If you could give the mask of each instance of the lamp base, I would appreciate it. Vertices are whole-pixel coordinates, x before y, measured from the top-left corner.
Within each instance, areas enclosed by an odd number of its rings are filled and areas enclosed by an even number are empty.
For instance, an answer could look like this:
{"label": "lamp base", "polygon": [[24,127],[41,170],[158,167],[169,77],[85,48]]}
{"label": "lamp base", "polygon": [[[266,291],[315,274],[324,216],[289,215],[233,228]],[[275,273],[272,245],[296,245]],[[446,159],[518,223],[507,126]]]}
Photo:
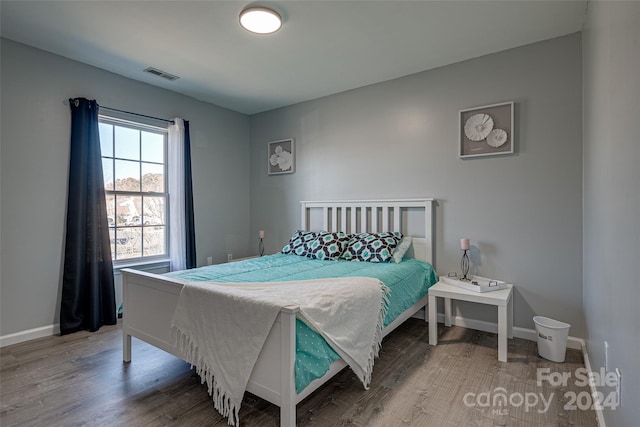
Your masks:
{"label": "lamp base", "polygon": [[470,279],[468,276],[469,269],[470,267],[470,263],[468,255],[468,250],[464,250],[461,261],[461,268],[463,276],[460,280],[465,281],[470,281]]}

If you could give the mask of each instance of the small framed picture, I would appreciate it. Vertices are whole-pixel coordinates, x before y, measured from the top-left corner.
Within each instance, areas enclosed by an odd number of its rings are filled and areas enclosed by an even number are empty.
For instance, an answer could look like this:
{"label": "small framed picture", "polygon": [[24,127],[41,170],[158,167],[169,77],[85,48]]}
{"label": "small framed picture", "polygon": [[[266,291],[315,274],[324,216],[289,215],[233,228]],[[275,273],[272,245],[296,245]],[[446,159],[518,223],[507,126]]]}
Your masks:
{"label": "small framed picture", "polygon": [[295,172],[295,166],[294,139],[285,139],[268,143],[268,175],[289,174]]}
{"label": "small framed picture", "polygon": [[467,109],[459,111],[459,158],[467,158],[512,154],[514,153],[514,102],[501,103]]}

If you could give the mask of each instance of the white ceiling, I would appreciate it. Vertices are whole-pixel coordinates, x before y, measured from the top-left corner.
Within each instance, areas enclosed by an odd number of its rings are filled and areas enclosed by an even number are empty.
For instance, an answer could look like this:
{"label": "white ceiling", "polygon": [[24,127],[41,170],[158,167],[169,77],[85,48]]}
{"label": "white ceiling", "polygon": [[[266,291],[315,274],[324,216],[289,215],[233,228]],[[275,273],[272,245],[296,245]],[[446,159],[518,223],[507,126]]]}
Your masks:
{"label": "white ceiling", "polygon": [[[56,1],[1,1],[1,36],[138,80],[178,92],[240,112],[252,114],[340,92],[581,30],[587,1],[284,1],[278,0],[257,3],[275,8],[285,18],[282,29],[273,35],[255,35],[242,30],[238,23],[239,12],[250,3],[246,1]],[[173,82],[141,72],[150,66],[181,77]]]}

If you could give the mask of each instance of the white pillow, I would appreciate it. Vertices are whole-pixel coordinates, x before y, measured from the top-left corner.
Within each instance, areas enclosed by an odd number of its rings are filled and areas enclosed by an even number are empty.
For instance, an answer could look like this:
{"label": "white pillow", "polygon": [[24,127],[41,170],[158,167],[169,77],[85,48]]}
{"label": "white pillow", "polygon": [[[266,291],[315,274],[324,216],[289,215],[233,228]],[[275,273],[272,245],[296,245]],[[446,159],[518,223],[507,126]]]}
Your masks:
{"label": "white pillow", "polygon": [[405,236],[401,241],[396,247],[392,255],[393,261],[396,263],[400,263],[406,253],[410,247],[412,243],[412,236]]}

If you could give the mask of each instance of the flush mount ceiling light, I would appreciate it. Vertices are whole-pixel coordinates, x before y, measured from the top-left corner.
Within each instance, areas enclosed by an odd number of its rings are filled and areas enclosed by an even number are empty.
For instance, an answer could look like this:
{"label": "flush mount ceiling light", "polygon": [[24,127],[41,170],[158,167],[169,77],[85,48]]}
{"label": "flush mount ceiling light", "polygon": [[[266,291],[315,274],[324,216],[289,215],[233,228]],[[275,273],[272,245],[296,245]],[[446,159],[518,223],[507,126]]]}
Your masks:
{"label": "flush mount ceiling light", "polygon": [[265,7],[250,7],[243,10],[240,14],[240,25],[248,31],[260,34],[269,34],[277,31],[282,26],[282,20],[280,15],[273,10]]}

